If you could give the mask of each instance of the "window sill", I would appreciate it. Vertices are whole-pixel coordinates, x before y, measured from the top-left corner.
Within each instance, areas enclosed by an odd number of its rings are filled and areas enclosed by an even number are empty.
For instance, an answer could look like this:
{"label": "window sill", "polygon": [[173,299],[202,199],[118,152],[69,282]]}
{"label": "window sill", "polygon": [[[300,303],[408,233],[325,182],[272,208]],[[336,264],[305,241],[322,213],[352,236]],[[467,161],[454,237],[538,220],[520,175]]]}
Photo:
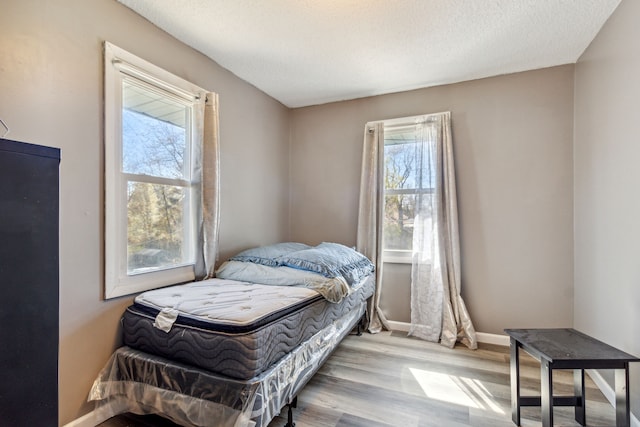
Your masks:
{"label": "window sill", "polygon": [[400,264],[412,264],[412,262],[411,258],[404,257],[400,256],[386,256],[382,258],[383,263]]}
{"label": "window sill", "polygon": [[123,274],[119,277],[108,270],[105,285],[105,299],[109,299],[141,292],[162,287],[193,281],[195,277],[193,264],[184,266],[133,275]]}

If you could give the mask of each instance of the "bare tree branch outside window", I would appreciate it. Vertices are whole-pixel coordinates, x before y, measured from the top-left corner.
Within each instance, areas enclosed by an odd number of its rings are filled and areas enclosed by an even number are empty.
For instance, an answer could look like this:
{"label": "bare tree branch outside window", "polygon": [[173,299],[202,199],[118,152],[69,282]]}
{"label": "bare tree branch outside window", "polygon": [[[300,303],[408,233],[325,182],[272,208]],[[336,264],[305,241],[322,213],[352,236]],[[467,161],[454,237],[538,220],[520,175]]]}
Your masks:
{"label": "bare tree branch outside window", "polygon": [[[128,236],[129,270],[136,270],[180,263],[183,255],[183,227],[185,189],[176,186],[130,181],[128,185]],[[123,114],[123,168],[125,173],[167,178],[184,178],[185,129],[170,123],[133,111],[124,109]]]}

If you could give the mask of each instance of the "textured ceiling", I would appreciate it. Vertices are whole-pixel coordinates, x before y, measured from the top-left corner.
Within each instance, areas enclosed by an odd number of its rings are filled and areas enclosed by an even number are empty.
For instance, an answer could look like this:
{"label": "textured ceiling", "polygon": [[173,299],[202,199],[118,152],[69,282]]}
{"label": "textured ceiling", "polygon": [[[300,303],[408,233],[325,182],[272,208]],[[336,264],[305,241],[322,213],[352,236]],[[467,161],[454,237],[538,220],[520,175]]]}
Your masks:
{"label": "textured ceiling", "polygon": [[160,0],[118,0],[173,36],[211,58],[223,67],[291,108],[432,86],[576,62],[621,0]]}

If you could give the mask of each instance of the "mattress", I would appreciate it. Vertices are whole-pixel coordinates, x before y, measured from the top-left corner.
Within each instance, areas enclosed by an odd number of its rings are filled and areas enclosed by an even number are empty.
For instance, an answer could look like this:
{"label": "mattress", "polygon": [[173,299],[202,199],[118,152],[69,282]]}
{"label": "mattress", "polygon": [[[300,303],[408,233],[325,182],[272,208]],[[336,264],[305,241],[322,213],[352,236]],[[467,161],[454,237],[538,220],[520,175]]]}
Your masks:
{"label": "mattress", "polygon": [[124,344],[131,348],[204,369],[213,373],[240,380],[248,380],[259,375],[302,343],[338,319],[357,308],[373,293],[374,283],[372,274],[354,285],[349,295],[339,303],[331,303],[314,291],[306,288],[290,286],[259,285],[222,279],[215,279],[146,292],[136,297],[134,304],[127,309],[123,317]]}
{"label": "mattress", "polygon": [[363,301],[346,314],[319,331],[257,377],[247,380],[237,380],[218,375],[205,370],[126,347],[121,347],[114,353],[93,384],[88,400],[96,402],[95,416],[101,420],[126,412],[141,414],[159,414],[179,424],[200,427],[212,426],[223,427],[266,427],[285,405],[291,402],[340,342],[351,330],[365,311],[366,303]]}

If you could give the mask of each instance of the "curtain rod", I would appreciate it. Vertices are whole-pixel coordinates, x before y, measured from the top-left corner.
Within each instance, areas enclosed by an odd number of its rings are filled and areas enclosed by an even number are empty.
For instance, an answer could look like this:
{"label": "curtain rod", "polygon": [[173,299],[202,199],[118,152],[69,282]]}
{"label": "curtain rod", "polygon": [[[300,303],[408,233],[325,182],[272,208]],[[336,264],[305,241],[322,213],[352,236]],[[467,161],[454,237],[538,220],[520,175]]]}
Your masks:
{"label": "curtain rod", "polygon": [[[442,112],[425,114],[413,116],[382,120],[372,121],[366,123],[367,126],[382,123],[386,126],[405,125],[415,124],[421,121],[426,121],[430,116],[434,116],[446,114],[450,114],[450,111],[444,111]],[[415,123],[410,123],[413,121]]]}

